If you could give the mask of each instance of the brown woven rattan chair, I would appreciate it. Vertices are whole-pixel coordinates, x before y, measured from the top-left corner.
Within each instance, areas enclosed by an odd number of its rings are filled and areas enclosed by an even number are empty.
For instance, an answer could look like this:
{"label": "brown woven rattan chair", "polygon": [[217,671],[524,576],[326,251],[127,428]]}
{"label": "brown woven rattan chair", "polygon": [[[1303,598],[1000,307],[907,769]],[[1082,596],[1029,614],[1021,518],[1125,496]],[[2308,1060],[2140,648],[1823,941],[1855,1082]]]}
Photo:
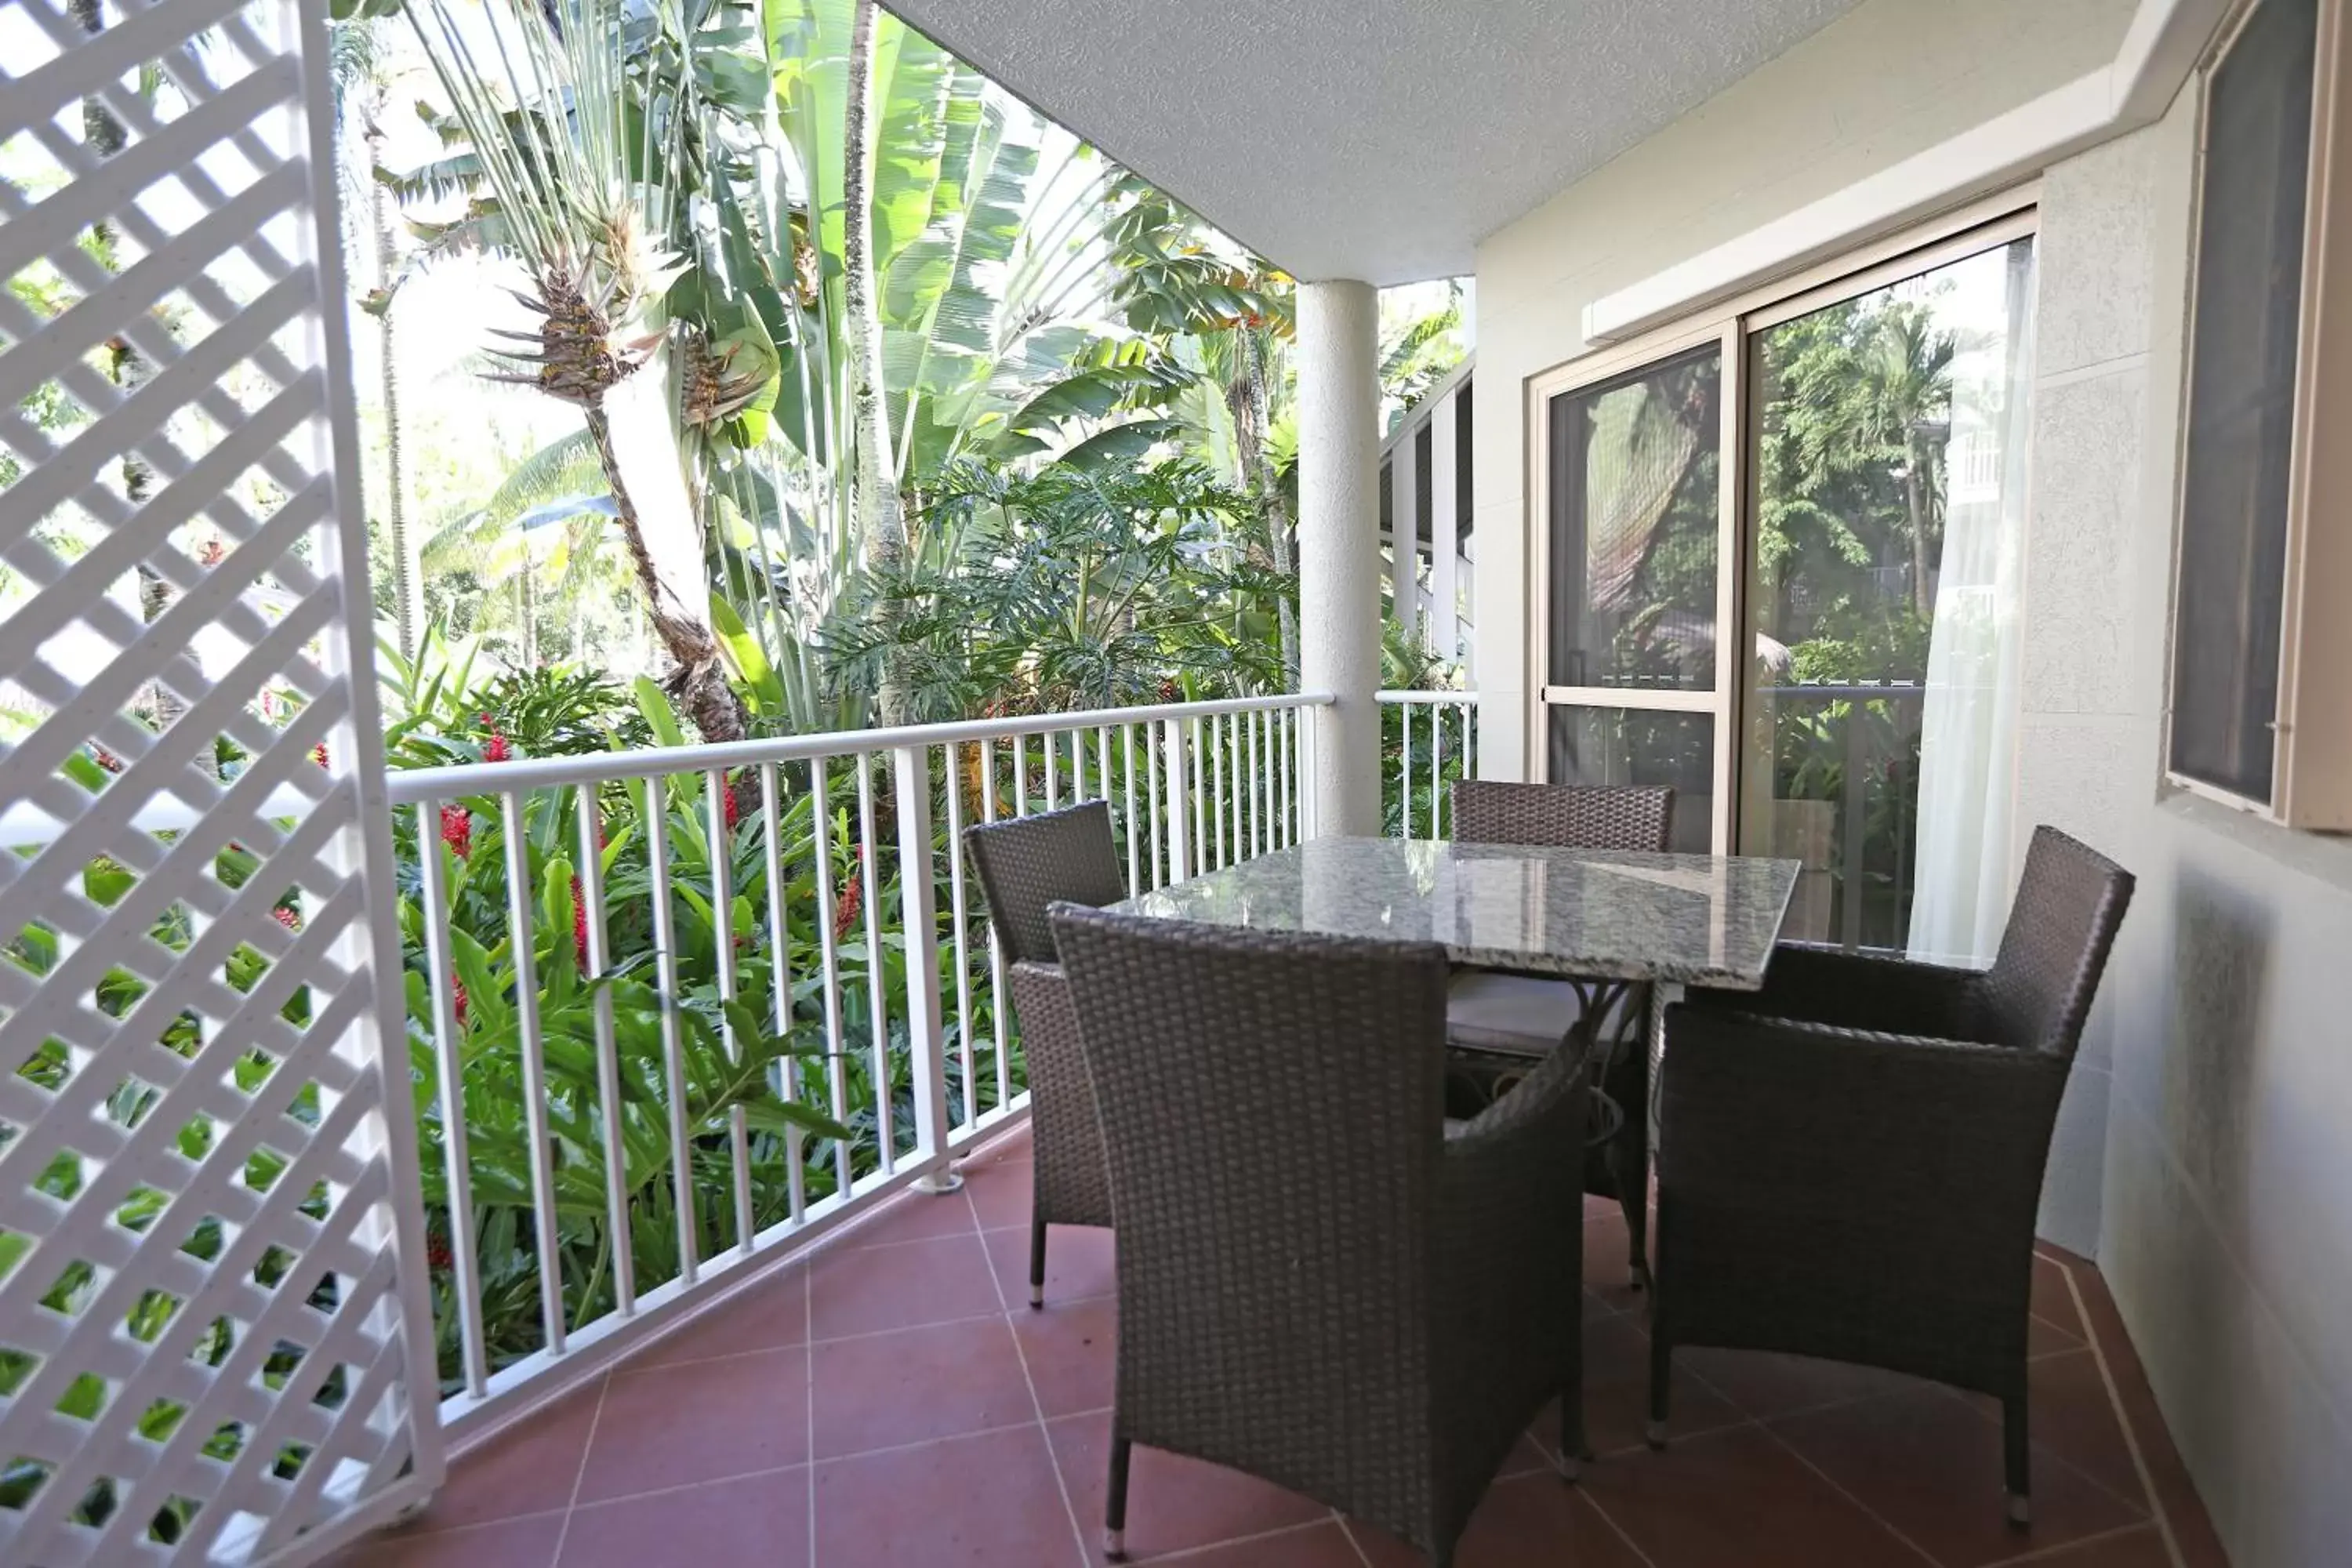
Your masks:
{"label": "brown woven rattan chair", "polygon": [[[1671,844],[1675,795],[1671,788],[1570,786],[1463,780],[1451,786],[1454,841],[1664,853]],[[1646,1246],[1649,1054],[1640,1037],[1650,1009],[1647,986],[1622,991],[1610,1016],[1601,1020],[1596,1048],[1607,1053],[1598,1087],[1616,1109],[1615,1130],[1591,1149],[1585,1164],[1586,1191],[1618,1199],[1627,1228],[1630,1271],[1636,1289],[1647,1279]],[[1580,1018],[1584,998],[1568,981],[1466,970],[1455,976],[1449,994],[1448,1043],[1481,1058],[1540,1058],[1557,1046]]]}
{"label": "brown woven rattan chair", "polygon": [[1130,1445],[1140,1443],[1244,1470],[1411,1541],[1444,1568],[1475,1505],[1513,1447],[1549,1401],[1560,1398],[1570,1474],[1581,1450],[1579,1137],[1584,1121],[1583,1063],[1561,1051],[1470,1124],[1449,1136],[1443,1119],[1444,956],[1442,948],[1202,926],[1057,906],[1053,915],[1106,1135],[1118,1236],[1119,1328],[1106,1529],[1110,1555],[1120,1555]]}
{"label": "brown woven rattan chair", "polygon": [[1046,908],[1056,900],[1097,906],[1126,898],[1108,804],[1093,802],[1029,817],[970,826],[965,834],[1006,965],[1013,1013],[1020,1026],[1031,1104],[1033,1180],[1030,1298],[1032,1308],[1043,1305],[1048,1224],[1109,1226],[1112,1220],[1102,1142],[1066,982],[1059,968]]}
{"label": "brown woven rattan chair", "polygon": [[2130,875],[2074,839],[2041,826],[1994,965],[1985,973],[1793,947],[1778,951],[1760,994],[1702,994],[1667,1011],[1660,1095],[1656,1279],[1652,1326],[1652,1441],[1663,1441],[1672,1352],[1680,1345],[1731,1346],[1797,1353],[1884,1367],[1990,1394],[2002,1401],[2011,1518],[2028,1519],[2028,1320],[2035,1222],[2053,1126],[2079,1036],[2134,885]]}

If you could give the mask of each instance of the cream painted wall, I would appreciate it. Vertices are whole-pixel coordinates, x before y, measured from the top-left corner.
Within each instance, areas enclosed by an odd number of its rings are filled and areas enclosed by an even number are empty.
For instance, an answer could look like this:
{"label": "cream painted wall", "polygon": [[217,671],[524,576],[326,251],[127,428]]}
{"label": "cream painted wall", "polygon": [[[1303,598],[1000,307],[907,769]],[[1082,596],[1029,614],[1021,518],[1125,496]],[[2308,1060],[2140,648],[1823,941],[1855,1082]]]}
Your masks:
{"label": "cream painted wall", "polygon": [[1480,773],[1515,779],[1528,767],[1526,645],[1530,535],[1524,511],[1526,455],[1520,391],[1526,377],[1585,353],[1580,317],[1586,302],[1847,184],[2111,60],[2134,8],[2133,0],[1870,0],[1846,16],[1479,245],[1477,258],[1478,418],[1474,450],[1477,542],[1475,672],[1481,693]]}
{"label": "cream painted wall", "polygon": [[[2341,979],[2352,944],[2352,841],[2293,834],[2163,790],[2159,752],[2195,135],[2194,95],[2185,94],[2162,122],[2052,166],[2043,176],[2019,823],[2055,822],[2130,866],[2140,882],[2061,1118],[2042,1217],[2043,1232],[2099,1258],[2178,1443],[2240,1568],[2310,1568],[2352,1561],[2352,1014]],[[1487,242],[1479,270],[1480,378],[1498,389],[1581,352],[1576,325],[1585,300],[1755,225],[2082,69],[2112,45],[2128,6],[1988,5],[1964,19],[1909,0],[1873,0],[1852,17]],[[1517,422],[1489,417],[1479,431],[1480,672],[1485,766],[1507,776],[1521,765],[1526,566],[1522,437]],[[1858,69],[1863,58],[1982,58],[2000,60],[1954,81],[1900,83]]]}

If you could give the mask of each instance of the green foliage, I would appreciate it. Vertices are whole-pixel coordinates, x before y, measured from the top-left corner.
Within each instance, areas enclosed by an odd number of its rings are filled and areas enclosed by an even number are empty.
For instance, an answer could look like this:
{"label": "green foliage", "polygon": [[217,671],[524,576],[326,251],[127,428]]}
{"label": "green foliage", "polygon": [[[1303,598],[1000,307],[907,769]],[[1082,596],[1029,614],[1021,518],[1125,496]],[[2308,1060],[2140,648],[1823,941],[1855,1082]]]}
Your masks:
{"label": "green foliage", "polygon": [[827,669],[835,682],[870,691],[887,664],[908,670],[918,714],[926,721],[1150,702],[1180,679],[1208,694],[1280,689],[1274,626],[1278,606],[1296,588],[1252,547],[1258,515],[1246,496],[1216,482],[1199,464],[1172,459],[1143,469],[1058,463],[1028,475],[972,462],[950,470],[927,498],[923,551],[899,576],[860,574],[824,632]]}

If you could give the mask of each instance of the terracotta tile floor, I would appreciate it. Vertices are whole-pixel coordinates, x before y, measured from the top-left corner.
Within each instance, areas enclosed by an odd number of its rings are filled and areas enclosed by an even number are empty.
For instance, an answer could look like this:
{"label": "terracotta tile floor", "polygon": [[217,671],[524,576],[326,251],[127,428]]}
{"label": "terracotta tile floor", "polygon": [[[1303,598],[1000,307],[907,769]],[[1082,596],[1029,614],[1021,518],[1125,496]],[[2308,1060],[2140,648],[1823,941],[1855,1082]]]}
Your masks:
{"label": "terracotta tile floor", "polygon": [[[460,1455],[425,1517],[349,1552],[338,1568],[1081,1568],[1096,1560],[1116,1321],[1111,1239],[1097,1231],[1055,1230],[1045,1310],[1025,1308],[1027,1144],[1020,1133],[971,1160],[961,1194],[911,1197],[751,1286],[555,1406]],[[1541,1422],[1489,1494],[1457,1559],[1461,1568],[1536,1563],[1572,1568],[1917,1567],[2200,1568],[2224,1563],[2095,1268],[2051,1250],[2036,1259],[2035,1525],[2020,1534],[2001,1522],[1998,1415],[1990,1404],[1892,1374],[1769,1355],[1695,1350],[1679,1356],[1672,1445],[1659,1453],[1642,1445],[1645,1342],[1640,1296],[1625,1289],[1623,1225],[1613,1205],[1592,1203],[1587,1219],[1589,1431],[1599,1459],[1571,1489],[1549,1469],[1553,1424]],[[1214,1568],[1405,1568],[1423,1560],[1401,1543],[1281,1489],[1188,1458],[1137,1450],[1128,1540],[1133,1555]]]}

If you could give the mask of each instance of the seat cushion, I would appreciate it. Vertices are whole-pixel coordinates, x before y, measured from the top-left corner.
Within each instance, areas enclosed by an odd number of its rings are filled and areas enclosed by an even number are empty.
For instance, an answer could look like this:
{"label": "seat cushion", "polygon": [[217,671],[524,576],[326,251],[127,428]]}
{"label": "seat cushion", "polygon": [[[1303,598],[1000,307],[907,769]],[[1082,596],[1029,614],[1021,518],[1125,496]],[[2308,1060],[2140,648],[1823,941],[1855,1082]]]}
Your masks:
{"label": "seat cushion", "polygon": [[1446,1030],[1448,1043],[1464,1048],[1536,1057],[1547,1056],[1560,1044],[1580,1016],[1581,999],[1576,988],[1565,982],[1468,969],[1454,975],[1448,984]]}

